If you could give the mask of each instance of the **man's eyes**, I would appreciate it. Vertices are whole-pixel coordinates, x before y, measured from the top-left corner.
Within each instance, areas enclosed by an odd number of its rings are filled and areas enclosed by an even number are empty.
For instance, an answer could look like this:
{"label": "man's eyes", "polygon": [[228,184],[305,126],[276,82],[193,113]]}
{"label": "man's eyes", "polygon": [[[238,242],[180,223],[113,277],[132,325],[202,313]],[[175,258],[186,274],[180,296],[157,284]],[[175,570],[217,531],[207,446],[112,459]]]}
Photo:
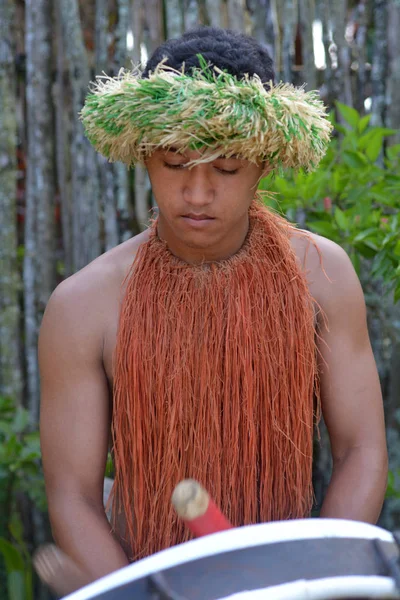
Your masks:
{"label": "man's eyes", "polygon": [[[181,170],[185,167],[185,163],[178,164],[176,165],[168,163],[164,161],[164,166],[170,169],[177,170]],[[231,175],[233,175],[237,173],[239,169],[230,170],[218,168],[219,167],[214,167],[216,170],[222,174]]]}

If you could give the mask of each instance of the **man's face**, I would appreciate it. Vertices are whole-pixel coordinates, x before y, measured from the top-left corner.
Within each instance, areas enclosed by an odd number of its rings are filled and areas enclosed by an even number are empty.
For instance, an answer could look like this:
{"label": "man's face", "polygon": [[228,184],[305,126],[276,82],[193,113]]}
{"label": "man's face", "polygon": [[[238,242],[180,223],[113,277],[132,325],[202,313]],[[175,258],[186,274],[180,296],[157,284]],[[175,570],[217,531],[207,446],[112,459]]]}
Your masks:
{"label": "man's face", "polygon": [[157,204],[159,208],[159,234],[172,246],[181,245],[194,249],[207,251],[213,248],[218,252],[218,247],[226,245],[226,239],[241,235],[245,226],[247,233],[248,219],[248,210],[256,191],[258,182],[264,171],[264,167],[242,159],[220,157],[208,163],[203,163],[190,167],[185,166],[188,162],[199,158],[200,153],[195,150],[182,154],[173,149],[168,150],[158,149],[146,160],[146,164]]}

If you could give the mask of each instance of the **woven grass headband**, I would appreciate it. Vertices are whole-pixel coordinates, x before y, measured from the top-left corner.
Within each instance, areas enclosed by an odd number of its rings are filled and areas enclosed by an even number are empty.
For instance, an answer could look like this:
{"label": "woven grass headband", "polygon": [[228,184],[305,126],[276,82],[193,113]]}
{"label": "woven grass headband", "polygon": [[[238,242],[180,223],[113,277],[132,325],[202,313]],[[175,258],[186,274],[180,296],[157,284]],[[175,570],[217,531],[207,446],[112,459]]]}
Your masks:
{"label": "woven grass headband", "polygon": [[201,157],[187,164],[192,165],[213,160],[219,156],[236,156],[255,162],[267,160],[273,168],[303,168],[307,171],[314,170],[324,155],[329,143],[332,126],[328,119],[324,105],[315,91],[306,92],[289,84],[272,85],[267,92],[257,75],[240,79],[215,67],[208,67],[203,57],[199,56],[201,66],[188,74],[170,68],[162,62],[148,78],[142,78],[140,70],[132,72],[121,69],[117,77],[101,76],[92,84],[81,115],[87,137],[97,150],[111,161],[121,161],[130,166],[141,162],[157,148],[177,148],[180,152],[201,151]]}

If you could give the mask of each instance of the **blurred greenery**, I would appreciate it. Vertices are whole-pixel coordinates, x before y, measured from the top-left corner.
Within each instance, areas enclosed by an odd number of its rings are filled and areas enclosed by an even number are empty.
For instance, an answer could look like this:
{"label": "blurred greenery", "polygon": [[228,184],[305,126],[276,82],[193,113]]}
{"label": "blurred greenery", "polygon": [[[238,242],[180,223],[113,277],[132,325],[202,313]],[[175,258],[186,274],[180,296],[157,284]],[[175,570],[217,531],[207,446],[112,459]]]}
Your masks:
{"label": "blurred greenery", "polygon": [[0,581],[6,582],[8,596],[0,596],[12,600],[31,600],[33,596],[33,579],[31,555],[31,550],[25,538],[24,525],[19,504],[20,498],[27,498],[42,511],[46,511],[46,500],[43,476],[40,464],[40,444],[38,431],[29,431],[29,414],[23,407],[16,407],[11,399],[0,397],[0,488],[1,492],[0,501],[1,505],[0,530],[0,555],[3,559],[3,571],[0,575]]}
{"label": "blurred greenery", "polygon": [[359,276],[362,258],[370,261],[370,277],[382,279],[389,293],[393,289],[396,302],[400,297],[400,144],[385,148],[386,139],[394,134],[395,130],[370,126],[370,115],[363,117],[353,108],[337,103],[338,110],[345,122],[345,126],[335,122],[332,114],[331,119],[338,134],[333,140],[318,170],[311,174],[293,173],[283,176],[272,174],[261,182],[260,189],[275,193],[274,198],[265,200],[271,206],[299,225],[340,244],[348,253]]}

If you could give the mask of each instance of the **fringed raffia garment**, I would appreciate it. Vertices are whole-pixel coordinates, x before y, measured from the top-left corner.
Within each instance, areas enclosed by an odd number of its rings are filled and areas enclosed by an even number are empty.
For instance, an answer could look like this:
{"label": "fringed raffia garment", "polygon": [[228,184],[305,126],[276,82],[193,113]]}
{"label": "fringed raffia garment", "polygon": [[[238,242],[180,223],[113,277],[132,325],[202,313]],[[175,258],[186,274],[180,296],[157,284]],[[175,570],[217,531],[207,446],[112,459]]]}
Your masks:
{"label": "fringed raffia garment", "polygon": [[170,500],[175,485],[184,478],[194,478],[203,484],[231,522],[238,525],[308,516],[312,505],[312,448],[315,419],[315,397],[319,398],[313,301],[289,240],[293,227],[255,201],[250,209],[250,227],[245,243],[235,255],[219,262],[193,266],[174,256],[158,237],[156,220],[152,225],[149,240],[141,246],[125,282],[127,286],[121,310],[119,330],[114,358],[114,385],[113,430],[115,467],[114,502],[125,514],[127,542],[132,552],[130,559],[137,559],[191,538],[173,512]]}

